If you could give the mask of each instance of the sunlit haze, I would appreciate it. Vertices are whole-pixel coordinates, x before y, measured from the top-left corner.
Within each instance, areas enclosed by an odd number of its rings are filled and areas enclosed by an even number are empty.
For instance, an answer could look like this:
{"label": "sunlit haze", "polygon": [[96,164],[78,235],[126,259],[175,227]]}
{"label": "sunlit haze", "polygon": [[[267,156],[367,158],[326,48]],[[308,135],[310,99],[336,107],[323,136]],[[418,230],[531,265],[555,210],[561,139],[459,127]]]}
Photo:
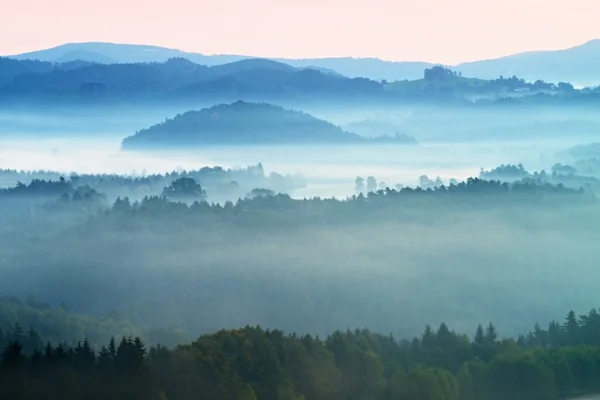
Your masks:
{"label": "sunlit haze", "polygon": [[497,1],[459,0],[454,1],[376,0],[370,2],[331,0],[320,1],[264,0],[245,1],[233,0],[207,1],[175,0],[168,2],[149,2],[138,0],[108,0],[100,2],[85,0],[62,0],[50,1],[32,0],[6,3],[3,7],[3,15],[22,16],[26,18],[1,18],[0,37],[11,40],[0,40],[0,54],[9,55],[46,48],[69,42],[100,41],[156,45],[209,54],[236,54],[291,58],[339,56],[372,57],[396,61],[411,60],[450,63],[497,57],[522,51],[567,48],[600,37],[600,26],[597,22],[600,6],[598,0],[573,0],[567,4],[560,0],[513,0]]}

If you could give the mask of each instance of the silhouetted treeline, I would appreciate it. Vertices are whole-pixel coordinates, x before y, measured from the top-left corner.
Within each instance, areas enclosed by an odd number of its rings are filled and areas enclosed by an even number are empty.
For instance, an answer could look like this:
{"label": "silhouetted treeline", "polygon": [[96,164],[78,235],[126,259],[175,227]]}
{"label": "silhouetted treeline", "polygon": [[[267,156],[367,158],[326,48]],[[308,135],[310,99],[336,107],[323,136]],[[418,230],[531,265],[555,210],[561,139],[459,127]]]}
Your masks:
{"label": "silhouetted treeline", "polygon": [[61,63],[54,63],[35,60],[18,60],[4,57],[0,57],[0,85],[8,83],[18,76],[23,76],[24,78],[37,74],[46,74],[55,71],[63,71],[70,70],[85,66],[91,65],[92,63],[81,60]]}
{"label": "silhouetted treeline", "polygon": [[[391,335],[381,335],[365,329],[337,331],[323,339],[310,335],[285,334],[279,330],[265,330],[259,327],[225,330],[202,336],[190,344],[169,349],[160,345],[148,348],[140,338],[124,337],[119,341],[112,339],[95,351],[87,339],[72,345],[43,343],[36,330],[11,336],[0,336],[3,341],[0,370],[0,397],[9,399],[158,399],[183,400],[199,398],[221,400],[354,399],[475,400],[536,399],[551,400],[600,391],[600,314],[593,310],[579,318],[571,311],[563,323],[551,322],[546,332],[537,325],[530,339],[501,339],[493,323],[477,327],[472,339],[450,330],[443,322],[436,330],[427,325],[422,335],[411,340],[397,340]],[[556,336],[556,341],[544,341],[543,336]]]}
{"label": "silhouetted treeline", "polygon": [[289,193],[296,189],[303,187],[305,183],[301,176],[284,175],[273,172],[266,174],[261,163],[238,169],[227,169],[220,167],[205,167],[198,170],[182,171],[175,171],[163,174],[148,174],[144,171],[130,175],[102,174],[74,174],[67,175],[51,171],[30,171],[0,170],[0,200],[5,200],[10,197],[22,200],[53,200],[65,193],[71,193],[76,187],[87,186],[105,195],[112,201],[118,197],[127,197],[137,200],[149,195],[160,195],[165,187],[169,186],[174,181],[181,178],[190,178],[195,180],[206,192],[208,200],[220,202],[244,197],[254,188],[264,188],[272,190],[278,193]]}
{"label": "silhouetted treeline", "polygon": [[513,182],[518,181],[522,183],[528,183],[540,185],[548,184],[561,185],[573,189],[583,189],[588,192],[593,193],[597,193],[600,191],[599,166],[597,159],[580,159],[575,162],[573,166],[566,164],[557,163],[552,166],[549,173],[544,170],[532,172],[527,171],[522,164],[514,165],[501,165],[488,171],[481,170],[480,174],[480,178],[485,179],[496,179],[505,182]]}
{"label": "silhouetted treeline", "polygon": [[[126,198],[119,198],[113,205],[113,212],[124,213],[147,215],[170,213],[176,219],[176,215],[202,218],[206,216],[224,217],[228,215],[241,221],[245,216],[258,218],[254,223],[302,223],[302,221],[335,223],[340,223],[348,218],[348,213],[360,210],[363,214],[355,216],[354,220],[373,217],[380,213],[398,211],[387,218],[402,217],[401,208],[427,205],[434,207],[436,203],[448,203],[459,207],[464,206],[492,207],[499,204],[520,204],[526,201],[534,201],[538,204],[555,204],[575,202],[587,203],[595,200],[581,189],[577,190],[568,188],[561,184],[556,185],[540,182],[511,182],[489,181],[476,178],[469,178],[464,182],[426,189],[405,187],[400,189],[380,189],[363,194],[355,195],[346,199],[324,198],[315,197],[310,199],[296,200],[285,194],[240,199],[236,202],[227,202],[223,204],[210,204],[203,202],[195,202],[189,206],[171,202],[166,198],[158,196],[149,196],[138,202],[131,202]],[[263,212],[269,214],[269,220],[263,218]]]}
{"label": "silhouetted treeline", "polygon": [[[47,341],[68,343],[73,344],[86,338],[95,346],[101,345],[108,341],[111,336],[140,336],[144,334],[129,322],[122,319],[117,315],[95,318],[87,315],[70,312],[62,307],[55,307],[40,302],[29,296],[25,301],[14,298],[0,298],[0,343],[3,347],[10,340],[19,340],[28,354],[35,349],[41,350],[35,343],[41,342],[43,344]],[[35,327],[35,334],[32,333],[31,327]],[[150,338],[156,343],[155,338]],[[163,341],[167,341],[166,336]]]}

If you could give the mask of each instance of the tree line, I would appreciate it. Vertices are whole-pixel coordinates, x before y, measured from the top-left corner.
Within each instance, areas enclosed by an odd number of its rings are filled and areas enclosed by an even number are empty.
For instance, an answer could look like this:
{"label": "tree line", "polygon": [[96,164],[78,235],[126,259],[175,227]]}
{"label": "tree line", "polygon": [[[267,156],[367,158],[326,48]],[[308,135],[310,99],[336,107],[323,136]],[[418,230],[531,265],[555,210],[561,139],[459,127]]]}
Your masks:
{"label": "tree line", "polygon": [[494,325],[478,326],[472,338],[451,330],[443,322],[437,329],[427,326],[421,336],[408,340],[373,332],[365,328],[335,332],[322,339],[317,336],[288,334],[276,329],[264,329],[258,326],[224,330],[201,336],[192,343],[171,348],[159,345],[149,347],[138,337],[112,338],[97,350],[85,339],[73,345],[45,342],[33,328],[17,337],[0,336],[3,343],[0,370],[0,397],[8,399],[143,399],[178,400],[197,399],[267,400],[394,399],[425,400],[531,399],[550,400],[600,391],[600,313],[595,309],[579,317],[571,310],[562,323],[553,320],[545,330],[536,324],[533,331],[517,338],[501,339]]}
{"label": "tree line", "polygon": [[254,188],[266,188],[281,193],[289,193],[296,189],[304,187],[305,183],[301,176],[283,175],[276,172],[266,173],[262,164],[258,163],[244,168],[230,169],[219,167],[205,167],[195,170],[180,170],[160,174],[156,173],[149,174],[144,170],[139,172],[133,171],[128,175],[106,174],[65,174],[53,171],[34,171],[0,170],[0,200],[9,197],[23,199],[22,197],[43,196],[47,199],[56,198],[66,192],[71,192],[81,186],[88,186],[93,189],[104,194],[113,201],[117,196],[139,199],[147,195],[160,195],[165,187],[182,178],[192,179],[202,186],[211,201],[219,201],[234,200],[247,194]]}

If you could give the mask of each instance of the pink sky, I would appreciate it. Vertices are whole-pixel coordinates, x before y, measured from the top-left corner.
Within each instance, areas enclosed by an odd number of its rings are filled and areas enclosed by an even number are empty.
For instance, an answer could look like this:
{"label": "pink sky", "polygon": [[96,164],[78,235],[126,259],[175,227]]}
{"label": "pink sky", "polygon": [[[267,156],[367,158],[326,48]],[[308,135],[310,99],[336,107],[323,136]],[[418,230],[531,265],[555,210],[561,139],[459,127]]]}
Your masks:
{"label": "pink sky", "polygon": [[0,54],[8,55],[55,46],[66,42],[105,41],[125,43],[150,44],[209,54],[241,54],[270,57],[315,57],[338,56],[375,57],[390,60],[418,60],[448,63],[495,57],[530,50],[567,48],[600,37],[600,0],[298,0],[69,0],[15,0],[3,5],[0,20]]}

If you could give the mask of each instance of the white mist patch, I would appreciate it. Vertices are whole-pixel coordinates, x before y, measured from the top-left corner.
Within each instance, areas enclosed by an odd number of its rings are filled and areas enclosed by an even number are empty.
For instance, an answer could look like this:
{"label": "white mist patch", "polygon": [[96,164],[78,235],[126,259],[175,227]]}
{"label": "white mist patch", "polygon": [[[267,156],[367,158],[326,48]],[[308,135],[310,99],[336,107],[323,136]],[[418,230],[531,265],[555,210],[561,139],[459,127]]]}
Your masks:
{"label": "white mist patch", "polygon": [[513,164],[522,163],[530,170],[547,169],[555,162],[554,155],[558,149],[565,149],[565,143],[556,141],[538,142],[455,143],[411,145],[396,145],[310,146],[300,145],[288,146],[211,147],[182,151],[158,153],[145,153],[120,151],[120,138],[96,138],[56,138],[16,139],[4,141],[0,148],[0,168],[22,170],[51,170],[68,174],[72,172],[81,173],[147,174],[171,172],[177,170],[195,170],[208,166],[221,166],[225,168],[244,167],[262,162],[266,173],[301,174],[306,178],[307,186],[291,194],[295,197],[344,197],[354,194],[354,181],[357,176],[365,178],[372,176],[389,187],[397,185],[417,185],[419,176],[426,175],[431,178],[440,177],[446,184],[451,177],[459,180],[478,175],[481,168],[490,169],[502,164]]}

